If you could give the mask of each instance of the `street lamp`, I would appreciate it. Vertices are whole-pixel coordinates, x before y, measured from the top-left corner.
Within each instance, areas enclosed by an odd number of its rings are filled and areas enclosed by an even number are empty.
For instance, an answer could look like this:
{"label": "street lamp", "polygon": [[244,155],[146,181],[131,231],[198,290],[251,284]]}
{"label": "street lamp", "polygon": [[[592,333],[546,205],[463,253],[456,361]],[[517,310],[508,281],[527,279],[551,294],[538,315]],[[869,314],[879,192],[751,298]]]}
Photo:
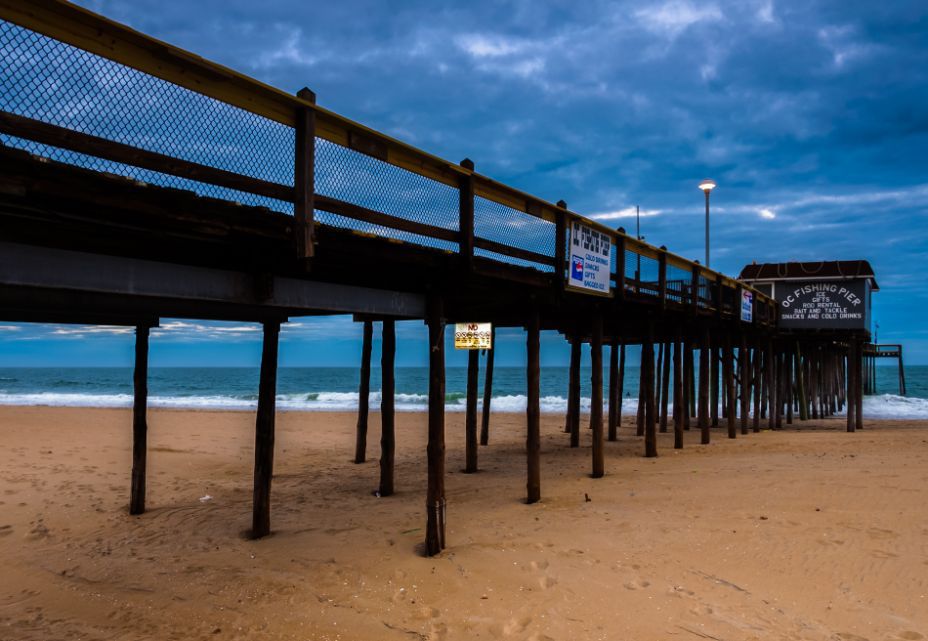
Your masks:
{"label": "street lamp", "polygon": [[714,180],[708,179],[704,179],[699,185],[699,189],[703,190],[705,194],[706,211],[705,216],[705,266],[709,268],[709,259],[710,253],[709,249],[710,245],[709,222],[709,203],[710,191],[717,186]]}

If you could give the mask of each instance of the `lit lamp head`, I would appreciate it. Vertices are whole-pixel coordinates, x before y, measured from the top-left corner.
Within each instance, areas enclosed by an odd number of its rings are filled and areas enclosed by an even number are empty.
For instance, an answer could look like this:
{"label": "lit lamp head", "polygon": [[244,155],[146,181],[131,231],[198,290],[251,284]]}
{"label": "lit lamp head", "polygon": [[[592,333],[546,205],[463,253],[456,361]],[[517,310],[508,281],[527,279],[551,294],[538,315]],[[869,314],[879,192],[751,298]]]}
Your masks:
{"label": "lit lamp head", "polygon": [[715,181],[710,179],[706,179],[699,183],[699,189],[703,190],[707,195],[710,191],[716,187]]}

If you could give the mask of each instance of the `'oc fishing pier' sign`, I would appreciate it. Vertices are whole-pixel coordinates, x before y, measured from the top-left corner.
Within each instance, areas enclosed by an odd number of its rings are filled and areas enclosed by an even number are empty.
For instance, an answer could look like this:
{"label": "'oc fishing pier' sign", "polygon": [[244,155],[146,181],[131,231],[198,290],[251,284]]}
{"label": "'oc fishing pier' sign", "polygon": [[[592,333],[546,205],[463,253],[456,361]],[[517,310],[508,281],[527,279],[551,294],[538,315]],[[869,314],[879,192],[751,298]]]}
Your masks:
{"label": "'oc fishing pier' sign", "polygon": [[863,280],[851,281],[825,281],[779,282],[775,283],[775,297],[780,306],[780,326],[786,328],[818,328],[863,329],[867,327],[867,283]]}
{"label": "'oc fishing pier' sign", "polygon": [[612,238],[607,234],[594,229],[574,219],[570,227],[569,258],[570,262],[567,283],[568,287],[602,295],[611,295],[611,268]]}

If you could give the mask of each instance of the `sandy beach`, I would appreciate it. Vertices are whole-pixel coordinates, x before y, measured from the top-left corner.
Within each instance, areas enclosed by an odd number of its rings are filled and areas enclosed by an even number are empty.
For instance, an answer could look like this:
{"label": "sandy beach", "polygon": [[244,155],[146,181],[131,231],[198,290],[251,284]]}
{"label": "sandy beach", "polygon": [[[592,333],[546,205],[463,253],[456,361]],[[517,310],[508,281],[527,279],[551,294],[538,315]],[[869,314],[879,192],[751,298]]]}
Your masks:
{"label": "sandy beach", "polygon": [[372,416],[368,463],[353,465],[354,414],[282,413],[279,417],[272,505],[272,536],[257,542],[243,538],[250,523],[254,415],[246,412],[151,411],[148,514],[131,518],[126,512],[130,467],[130,415],[128,410],[0,407],[0,548],[0,639],[495,639],[792,639],[852,641],[925,638],[928,628],[928,423],[872,420],[864,432],[847,435],[839,418],[729,440],[717,429],[710,447],[698,446],[698,431],[688,432],[685,450],[672,450],[672,435],[660,434],[658,459],[641,458],[642,444],[625,424],[619,443],[607,443],[606,478],[589,479],[589,433],[584,429],[582,448],[569,450],[559,415],[542,416],[542,503],[525,506],[524,417],[519,413],[494,415],[490,447],[480,448],[480,474],[463,475],[463,415],[447,415],[448,549],[439,558],[422,558],[425,479],[425,413],[397,415],[397,495],[377,499],[379,416]]}

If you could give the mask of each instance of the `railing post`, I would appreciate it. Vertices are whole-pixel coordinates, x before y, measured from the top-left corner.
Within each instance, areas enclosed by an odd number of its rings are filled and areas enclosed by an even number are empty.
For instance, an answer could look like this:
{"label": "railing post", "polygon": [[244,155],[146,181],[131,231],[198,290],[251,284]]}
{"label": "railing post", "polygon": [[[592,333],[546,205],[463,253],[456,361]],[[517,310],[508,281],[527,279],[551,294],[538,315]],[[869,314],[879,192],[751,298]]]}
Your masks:
{"label": "railing post", "polygon": [[[461,174],[459,181],[459,252],[465,271],[469,273],[473,271],[474,239],[474,179],[472,173]],[[473,173],[475,166],[472,160],[466,158],[459,165]]]}
{"label": "railing post", "polygon": [[624,284],[625,278],[625,260],[626,242],[625,233],[623,228],[619,228],[619,234],[615,237],[616,249],[616,298],[620,301],[625,301],[625,288]]}
{"label": "railing post", "polygon": [[698,313],[699,303],[699,295],[700,273],[698,263],[692,267],[691,290],[691,299],[692,311],[694,315]]}
{"label": "railing post", "polygon": [[[308,259],[314,255],[314,197],[315,193],[314,178],[315,144],[315,110],[311,107],[303,105],[297,108],[295,132],[294,210],[294,236],[297,259]],[[296,95],[304,101],[315,104],[316,98],[315,94],[307,88],[303,88]]]}
{"label": "railing post", "polygon": [[667,289],[667,251],[665,246],[661,246],[658,254],[659,270],[659,276],[658,285],[661,311],[666,309]]}
{"label": "railing post", "polygon": [[722,291],[723,283],[721,273],[716,276],[714,291],[714,304],[716,313],[716,317],[720,319],[722,315]]}
{"label": "railing post", "polygon": [[565,284],[566,251],[567,235],[567,217],[566,213],[567,203],[561,200],[556,203],[558,208],[555,213],[555,269],[556,287],[558,291],[563,291]]}

